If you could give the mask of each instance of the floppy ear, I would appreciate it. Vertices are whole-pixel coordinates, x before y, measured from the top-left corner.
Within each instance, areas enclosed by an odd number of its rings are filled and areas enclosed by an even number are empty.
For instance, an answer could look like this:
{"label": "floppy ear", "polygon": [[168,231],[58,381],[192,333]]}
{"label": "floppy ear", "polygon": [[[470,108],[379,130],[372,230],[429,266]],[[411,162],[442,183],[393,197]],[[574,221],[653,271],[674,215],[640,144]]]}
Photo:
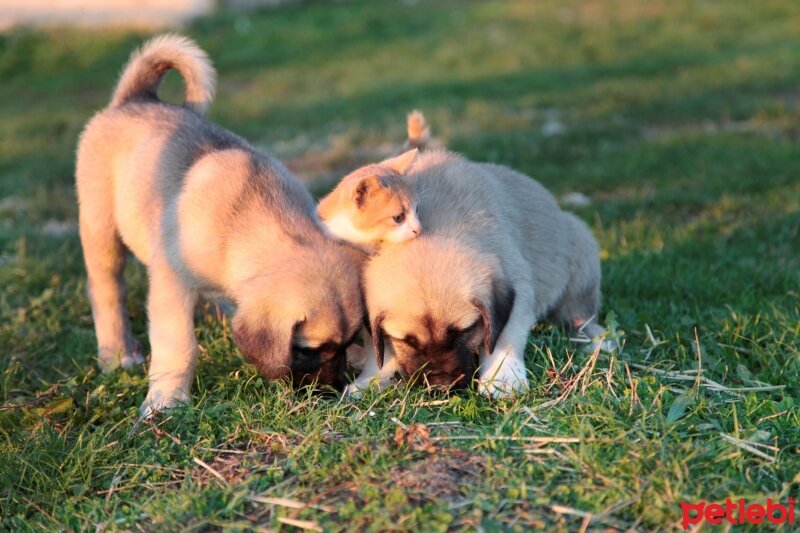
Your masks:
{"label": "floppy ear", "polygon": [[505,282],[494,280],[492,283],[492,292],[491,301],[489,305],[477,300],[473,302],[479,310],[482,319],[484,332],[483,342],[485,351],[487,355],[491,355],[493,352],[498,339],[500,335],[507,323],[514,305],[516,293],[514,289]]}
{"label": "floppy ear", "polygon": [[385,349],[384,338],[384,332],[382,326],[384,318],[384,314],[382,313],[376,316],[369,329],[372,336],[374,349],[379,369],[382,368],[384,361],[384,353]]}
{"label": "floppy ear", "polygon": [[364,205],[368,196],[376,189],[380,187],[380,182],[377,176],[369,176],[361,179],[357,184],[353,190],[353,196],[352,194],[353,201],[358,208],[362,208]]}
{"label": "floppy ear", "polygon": [[241,313],[237,313],[233,320],[233,339],[247,361],[255,365],[260,372],[269,379],[274,380],[289,376],[291,372],[291,345],[294,334],[302,321],[292,323],[273,323],[262,326],[255,326],[248,323]]}
{"label": "floppy ear", "polygon": [[381,166],[386,167],[400,174],[405,174],[408,169],[416,159],[419,151],[416,149],[409,150],[400,155],[390,159],[385,160],[379,164]]}

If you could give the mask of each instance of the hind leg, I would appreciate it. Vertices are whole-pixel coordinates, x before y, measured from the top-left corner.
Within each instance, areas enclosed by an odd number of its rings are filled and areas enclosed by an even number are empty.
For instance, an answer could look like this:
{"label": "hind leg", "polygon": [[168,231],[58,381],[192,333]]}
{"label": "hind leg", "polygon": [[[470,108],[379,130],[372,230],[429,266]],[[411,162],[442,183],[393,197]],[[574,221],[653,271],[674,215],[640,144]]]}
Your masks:
{"label": "hind leg", "polygon": [[603,351],[612,351],[616,348],[615,343],[604,338],[607,332],[598,322],[598,316],[601,298],[600,293],[601,273],[598,246],[587,225],[572,214],[565,214],[565,222],[571,229],[573,250],[570,263],[570,280],[560,300],[549,313],[549,317],[553,322],[570,330],[577,341],[585,344],[587,349],[593,351],[599,346]]}
{"label": "hind leg", "polygon": [[153,259],[148,267],[150,280],[148,302],[149,334],[152,353],[148,375],[149,381],[148,393],[140,409],[142,416],[147,417],[158,411],[189,401],[198,350],[198,346],[194,331],[194,311],[197,298],[196,292],[186,286],[181,279],[164,260]]}
{"label": "hind leg", "polygon": [[607,333],[606,329],[599,324],[597,316],[599,311],[600,298],[599,279],[598,284],[594,284],[575,291],[573,287],[569,287],[560,301],[550,314],[550,319],[555,323],[569,329],[577,342],[584,343],[587,350],[594,352],[598,347],[605,352],[610,352],[616,349],[616,344],[605,337]]}
{"label": "hind leg", "polygon": [[88,279],[88,289],[98,345],[98,364],[102,370],[109,371],[121,367],[131,367],[142,363],[143,359],[140,347],[131,334],[126,304],[126,287],[123,274],[127,252],[116,231],[115,225],[106,217],[96,217],[82,209],[80,219],[80,234]]}

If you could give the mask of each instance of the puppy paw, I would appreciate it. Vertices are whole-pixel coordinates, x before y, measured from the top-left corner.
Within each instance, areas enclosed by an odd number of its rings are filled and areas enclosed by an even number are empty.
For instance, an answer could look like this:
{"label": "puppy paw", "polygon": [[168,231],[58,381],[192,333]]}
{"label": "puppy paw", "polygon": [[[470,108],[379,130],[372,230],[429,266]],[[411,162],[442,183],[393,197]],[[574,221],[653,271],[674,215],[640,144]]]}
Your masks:
{"label": "puppy paw", "polygon": [[618,344],[614,341],[610,339],[606,338],[596,338],[589,341],[585,346],[585,350],[591,353],[593,353],[598,349],[603,352],[609,354],[616,352],[618,349]]}
{"label": "puppy paw", "polygon": [[373,389],[380,391],[384,389],[396,380],[392,376],[388,377],[383,375],[377,375],[368,380],[358,379],[346,386],[343,395],[346,398],[357,400],[357,399],[361,398],[366,390]]}
{"label": "puppy paw", "polygon": [[133,346],[131,350],[123,350],[101,349],[98,358],[98,365],[103,372],[110,372],[122,368],[132,368],[140,365],[144,363],[144,358],[141,346],[138,341],[134,341]]}
{"label": "puppy paw", "polygon": [[160,412],[179,405],[190,403],[190,395],[181,390],[177,390],[167,393],[160,391],[153,391],[151,390],[140,407],[140,418],[145,419],[153,417]]}
{"label": "puppy paw", "polygon": [[607,353],[612,353],[618,350],[618,346],[616,342],[607,337],[608,333],[604,328],[596,324],[589,324],[579,330],[573,340],[584,344],[584,349],[591,354],[598,350]]}
{"label": "puppy paw", "polygon": [[509,397],[519,393],[525,393],[528,389],[528,382],[527,378],[520,378],[515,376],[511,378],[503,380],[495,379],[486,381],[482,380],[478,380],[478,389],[480,393],[488,397],[499,399]]}
{"label": "puppy paw", "polygon": [[478,390],[486,396],[494,398],[502,398],[511,396],[518,393],[525,393],[528,389],[528,381],[525,371],[524,364],[514,359],[507,361],[495,369],[491,368],[484,372],[478,380]]}
{"label": "puppy paw", "polygon": [[362,346],[354,343],[346,349],[346,360],[349,365],[358,370],[362,370],[366,367],[367,358],[372,355]]}
{"label": "puppy paw", "polygon": [[348,399],[357,400],[363,397],[364,392],[367,387],[365,387],[361,384],[355,383],[355,382],[347,385],[344,389],[343,394],[343,398]]}
{"label": "puppy paw", "polygon": [[583,349],[590,353],[594,353],[599,349],[601,352],[610,353],[616,352],[619,347],[617,343],[607,337],[608,334],[605,329],[600,328],[600,330],[594,333],[591,337],[585,332],[579,332],[577,336],[573,337],[573,340],[583,344]]}

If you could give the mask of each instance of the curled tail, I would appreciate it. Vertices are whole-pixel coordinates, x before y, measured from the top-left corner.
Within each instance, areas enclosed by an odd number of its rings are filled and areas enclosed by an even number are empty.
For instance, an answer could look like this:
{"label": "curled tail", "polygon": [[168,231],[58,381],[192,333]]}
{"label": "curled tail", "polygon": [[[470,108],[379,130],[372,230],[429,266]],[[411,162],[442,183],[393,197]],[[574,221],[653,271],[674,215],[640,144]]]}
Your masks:
{"label": "curled tail", "polygon": [[415,148],[422,151],[426,149],[431,139],[429,128],[423,115],[419,110],[415,110],[407,115],[407,133],[408,137],[405,145],[405,149],[411,149]]}
{"label": "curled tail", "polygon": [[111,107],[119,106],[139,98],[155,98],[160,83],[167,70],[174,69],[179,72],[185,84],[185,100],[184,105],[200,114],[204,114],[211,102],[215,93],[216,73],[206,53],[192,40],[183,36],[172,34],[166,34],[147,41],[141,48],[134,52],[124,69],[112,97]]}

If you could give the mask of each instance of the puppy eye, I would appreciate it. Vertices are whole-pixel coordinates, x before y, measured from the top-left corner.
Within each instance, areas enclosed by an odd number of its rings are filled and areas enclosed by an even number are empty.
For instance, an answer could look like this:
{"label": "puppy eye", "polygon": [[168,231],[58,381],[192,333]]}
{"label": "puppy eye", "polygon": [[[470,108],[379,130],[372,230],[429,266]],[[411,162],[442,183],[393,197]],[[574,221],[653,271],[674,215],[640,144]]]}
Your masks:
{"label": "puppy eye", "polygon": [[476,331],[478,327],[482,325],[483,323],[481,319],[478,319],[478,320],[468,327],[461,331],[461,333],[465,335],[470,334]]}
{"label": "puppy eye", "polygon": [[292,351],[297,354],[307,357],[314,357],[319,355],[319,350],[317,349],[301,346],[293,346]]}
{"label": "puppy eye", "polygon": [[405,220],[406,216],[405,212],[403,212],[393,217],[393,220],[398,224],[402,224]]}
{"label": "puppy eye", "polygon": [[449,327],[447,331],[444,339],[446,346],[450,346],[454,345],[457,339],[463,332],[463,331],[453,327]]}
{"label": "puppy eye", "polygon": [[415,336],[411,335],[408,335],[402,339],[402,342],[413,349],[417,349],[419,348],[419,344],[418,340]]}

